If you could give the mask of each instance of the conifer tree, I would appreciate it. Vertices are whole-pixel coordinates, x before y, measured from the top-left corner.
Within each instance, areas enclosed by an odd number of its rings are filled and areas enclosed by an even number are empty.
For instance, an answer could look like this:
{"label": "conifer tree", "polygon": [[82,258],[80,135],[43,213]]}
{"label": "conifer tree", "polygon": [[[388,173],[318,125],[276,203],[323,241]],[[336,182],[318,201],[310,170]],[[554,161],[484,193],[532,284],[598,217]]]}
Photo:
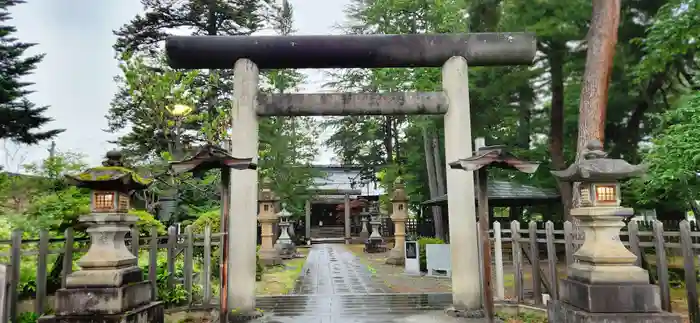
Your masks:
{"label": "conifer tree", "polygon": [[37,106],[26,98],[32,91],[27,88],[33,83],[22,81],[22,77],[28,75],[35,69],[37,64],[43,59],[44,55],[25,56],[25,51],[36,44],[22,42],[12,35],[17,31],[15,27],[7,24],[11,18],[8,8],[26,2],[22,0],[5,0],[0,3],[0,139],[7,139],[25,144],[34,144],[54,137],[64,130],[53,130],[39,131],[46,124],[53,120],[45,116],[48,106]]}

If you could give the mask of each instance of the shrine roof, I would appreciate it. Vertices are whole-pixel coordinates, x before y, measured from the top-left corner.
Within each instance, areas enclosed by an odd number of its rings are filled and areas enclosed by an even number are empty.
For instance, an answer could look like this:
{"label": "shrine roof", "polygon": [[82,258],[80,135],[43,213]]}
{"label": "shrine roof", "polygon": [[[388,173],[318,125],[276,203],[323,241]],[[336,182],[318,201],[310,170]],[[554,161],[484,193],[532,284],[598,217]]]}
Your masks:
{"label": "shrine roof", "polygon": [[[539,188],[532,186],[508,181],[496,180],[489,180],[487,188],[489,201],[497,202],[497,206],[511,204],[534,203],[545,203],[549,201],[558,201],[560,196],[556,190]],[[426,206],[447,204],[447,194],[422,202]],[[478,191],[478,187],[474,188]]]}

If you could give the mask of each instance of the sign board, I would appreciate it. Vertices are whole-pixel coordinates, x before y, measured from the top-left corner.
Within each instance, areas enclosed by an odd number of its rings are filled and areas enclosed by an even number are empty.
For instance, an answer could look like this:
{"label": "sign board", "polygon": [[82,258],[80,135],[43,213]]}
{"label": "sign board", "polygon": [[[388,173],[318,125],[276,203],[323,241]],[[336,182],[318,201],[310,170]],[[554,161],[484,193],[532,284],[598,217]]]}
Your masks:
{"label": "sign board", "polygon": [[9,277],[10,273],[9,266],[5,264],[0,264],[0,323],[4,323],[8,322],[8,318],[10,314],[8,311],[9,285]]}
{"label": "sign board", "polygon": [[420,268],[420,252],[419,247],[417,241],[405,241],[405,273],[409,275],[421,275]]}
{"label": "sign board", "polygon": [[428,274],[429,276],[440,277],[451,277],[451,261],[450,244],[426,244],[426,259]]}

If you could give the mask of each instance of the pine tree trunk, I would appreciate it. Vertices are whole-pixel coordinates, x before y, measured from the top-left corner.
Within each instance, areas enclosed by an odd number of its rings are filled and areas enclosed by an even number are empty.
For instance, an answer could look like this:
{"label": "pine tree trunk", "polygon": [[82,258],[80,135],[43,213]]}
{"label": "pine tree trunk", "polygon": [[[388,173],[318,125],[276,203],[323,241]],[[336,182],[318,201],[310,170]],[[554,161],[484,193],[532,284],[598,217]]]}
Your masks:
{"label": "pine tree trunk", "polygon": [[[588,45],[586,62],[582,85],[580,102],[576,160],[579,161],[582,157],[582,151],[590,140],[597,139],[604,144],[604,136],[606,107],[608,99],[608,89],[617,39],[617,30],[619,26],[619,18],[621,6],[621,0],[593,0],[592,18],[588,35]],[[572,206],[576,207],[581,204],[577,193],[573,197]],[[583,234],[578,229],[574,232],[578,238],[583,238]],[[573,192],[578,192],[579,183],[574,183]],[[578,220],[573,223],[578,227]]]}
{"label": "pine tree trunk", "polygon": [[442,157],[440,149],[440,142],[438,134],[433,133],[431,142],[433,151],[434,163],[436,172],[437,192],[438,196],[446,195],[446,182],[445,177],[446,169],[446,164],[442,162]]}
{"label": "pine tree trunk", "polygon": [[[421,128],[422,134],[426,165],[426,170],[428,177],[429,190],[431,199],[440,196],[436,177],[436,168],[437,164],[435,164],[434,150],[432,148],[432,141],[425,126]],[[432,206],[431,209],[433,217],[435,231],[436,237],[444,240],[444,233],[442,217],[442,209],[438,206]]]}

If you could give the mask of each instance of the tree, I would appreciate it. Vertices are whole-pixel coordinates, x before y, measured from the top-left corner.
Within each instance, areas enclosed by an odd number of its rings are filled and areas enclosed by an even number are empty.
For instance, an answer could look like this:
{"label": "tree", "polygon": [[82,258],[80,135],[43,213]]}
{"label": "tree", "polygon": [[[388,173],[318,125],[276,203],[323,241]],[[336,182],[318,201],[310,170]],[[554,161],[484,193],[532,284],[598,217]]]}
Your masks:
{"label": "tree", "polygon": [[147,13],[138,15],[114,33],[118,38],[113,48],[120,54],[124,53],[143,52],[152,54],[158,52],[160,43],[173,34],[174,30],[190,29],[193,35],[248,35],[264,27],[268,17],[274,8],[272,0],[235,0],[231,1],[213,0],[187,0],[183,1],[167,0],[140,0]]}
{"label": "tree", "polygon": [[[140,0],[147,13],[138,15],[113,33],[118,37],[114,47],[120,60],[127,61],[135,57],[162,57],[162,42],[177,31],[186,31],[194,35],[248,35],[266,26],[271,15],[277,7],[272,0],[236,0],[232,1],[212,0],[187,0],[183,1],[165,0]],[[183,127],[193,130],[198,130],[218,122],[217,118],[222,115],[219,109],[221,101],[226,102],[230,101],[232,81],[232,70],[214,70],[210,71],[200,71],[196,78],[187,85],[187,91],[200,93],[190,104],[198,118],[189,118],[183,123]],[[114,99],[108,115],[109,131],[114,133],[120,131],[134,121],[134,114],[141,110],[139,106],[131,106],[140,102],[132,100],[127,85],[123,82]],[[150,128],[139,134],[133,133],[128,144],[133,151],[144,151],[151,153],[167,144],[163,141],[156,147],[147,143]],[[150,75],[159,70],[180,73],[167,69],[164,61],[159,59],[154,62],[147,62],[152,67]],[[170,84],[178,80],[169,80]]]}
{"label": "tree", "polygon": [[700,170],[700,135],[696,132],[700,124],[700,92],[680,98],[676,107],[668,111],[663,115],[660,129],[644,159],[649,166],[648,175],[644,178],[634,180],[629,184],[633,191],[627,196],[635,204],[642,207],[659,207],[670,210],[677,209],[686,210],[689,202],[697,199],[700,194],[700,182],[698,174]]}
{"label": "tree", "polygon": [[[119,131],[131,125],[129,132],[119,138],[117,142],[125,151],[131,162],[148,169],[155,174],[165,172],[164,161],[172,159],[179,151],[176,146],[180,141],[185,154],[193,152],[194,148],[204,143],[222,145],[225,141],[230,123],[230,98],[226,93],[229,89],[225,75],[228,71],[182,71],[169,68],[161,54],[149,54],[135,46],[132,52],[126,51],[122,58],[122,75],[117,78],[122,90],[114,99],[108,117],[112,131]],[[308,189],[313,178],[310,164],[316,156],[315,139],[318,135],[313,118],[292,118],[274,117],[261,119],[259,126],[260,147],[259,152],[259,168],[261,176],[270,177],[275,185],[274,189],[288,205],[288,210],[297,215],[303,214],[304,203],[309,194]],[[160,181],[140,195],[150,208],[158,207],[157,196],[170,196],[173,187],[178,187],[179,219],[186,220],[186,216],[204,213],[219,207],[221,178],[218,171],[211,171],[199,179],[185,173],[167,184]],[[292,91],[304,80],[302,74],[293,70],[264,71],[261,91],[280,93]],[[280,34],[292,33],[293,8],[285,1],[276,10],[271,25]],[[187,117],[174,117],[168,110],[175,104],[186,104],[194,109]],[[226,22],[218,32],[225,34],[235,34],[234,27]],[[123,35],[122,42],[127,40],[147,43],[140,37],[130,38]],[[226,10],[227,4],[219,4],[213,10]],[[152,41],[163,39],[153,36]]]}
{"label": "tree", "polygon": [[54,137],[64,131],[59,129],[43,131],[38,130],[54,119],[44,116],[48,107],[38,107],[26,98],[32,92],[27,88],[33,84],[20,80],[32,72],[43,58],[44,54],[25,57],[25,51],[36,44],[21,42],[11,35],[17,31],[14,26],[5,25],[11,18],[9,11],[11,7],[26,2],[22,0],[11,0],[0,3],[0,44],[0,87],[0,139],[8,139],[25,144],[34,144]]}
{"label": "tree", "polygon": [[[296,217],[302,217],[304,213],[305,203],[314,193],[310,191],[314,178],[323,175],[314,171],[311,165],[318,153],[316,145],[316,139],[319,135],[317,123],[313,117],[268,117],[260,120],[259,129],[260,144],[259,149],[260,178],[268,177],[274,183],[272,188],[286,205],[287,209]],[[272,93],[286,93],[297,90],[298,86],[304,82],[304,75],[295,70],[273,70],[265,72],[262,91]],[[288,35],[293,33],[293,9],[288,1],[283,1],[272,23],[277,34]]]}
{"label": "tree", "polygon": [[[440,175],[445,173],[444,153],[440,144],[443,128],[441,118],[416,117],[343,117],[325,124],[334,132],[327,144],[336,152],[338,159],[346,163],[357,163],[365,166],[368,177],[374,177],[375,168],[382,169],[382,185],[389,190],[396,176],[403,176],[414,207],[424,199],[440,194]],[[464,1],[442,1],[438,2],[381,0],[372,2],[358,0],[351,3],[346,12],[350,21],[346,27],[348,33],[377,33],[381,34],[461,32],[474,31],[499,31],[501,1],[466,1],[466,11]],[[488,137],[490,144],[510,143],[518,136],[526,136],[525,143],[529,142],[530,122],[523,122],[525,131],[516,127],[522,105],[528,113],[535,95],[520,97],[518,93],[528,92],[530,73],[527,68],[516,67],[478,68],[470,68],[470,79],[473,123],[483,126],[474,128],[475,135]],[[366,91],[379,92],[402,91],[441,91],[441,71],[437,68],[348,70],[336,75],[336,81],[328,85],[343,91]],[[429,186],[431,175],[435,174],[436,189],[431,192]],[[428,158],[438,162],[427,163]]]}
{"label": "tree", "polygon": [[[700,98],[697,93],[699,79],[697,54],[700,46],[695,40],[700,34],[700,1],[695,0],[687,1],[674,0],[662,6],[645,35],[634,41],[640,46],[643,56],[634,70],[634,82],[641,87],[658,87],[662,95],[658,104],[667,109],[651,114],[657,119],[651,119],[654,130],[642,160],[649,165],[648,175],[643,178],[629,181],[624,200],[627,204],[640,208],[657,209],[659,216],[664,217],[675,214],[684,218],[688,203],[692,205],[700,193],[697,172],[700,168],[695,154],[700,140],[693,129],[698,126],[697,114],[700,110]],[[658,79],[667,79],[660,85],[656,85]]]}
{"label": "tree", "polygon": [[195,131],[201,128],[200,120],[210,111],[204,111],[184,116],[175,116],[170,111],[174,105],[181,104],[195,107],[205,94],[195,82],[200,73],[198,70],[186,71],[177,71],[167,67],[163,56],[157,56],[154,60],[140,55],[134,55],[122,61],[120,65],[122,72],[116,79],[123,92],[113,99],[108,115],[108,121],[111,129],[115,131],[130,127],[130,131],[116,141],[124,150],[124,154],[128,157],[138,156],[140,162],[146,162],[160,159],[164,153],[174,156],[179,148],[176,144],[193,145],[208,141],[216,142],[221,139],[217,130],[207,128],[203,131]]}

